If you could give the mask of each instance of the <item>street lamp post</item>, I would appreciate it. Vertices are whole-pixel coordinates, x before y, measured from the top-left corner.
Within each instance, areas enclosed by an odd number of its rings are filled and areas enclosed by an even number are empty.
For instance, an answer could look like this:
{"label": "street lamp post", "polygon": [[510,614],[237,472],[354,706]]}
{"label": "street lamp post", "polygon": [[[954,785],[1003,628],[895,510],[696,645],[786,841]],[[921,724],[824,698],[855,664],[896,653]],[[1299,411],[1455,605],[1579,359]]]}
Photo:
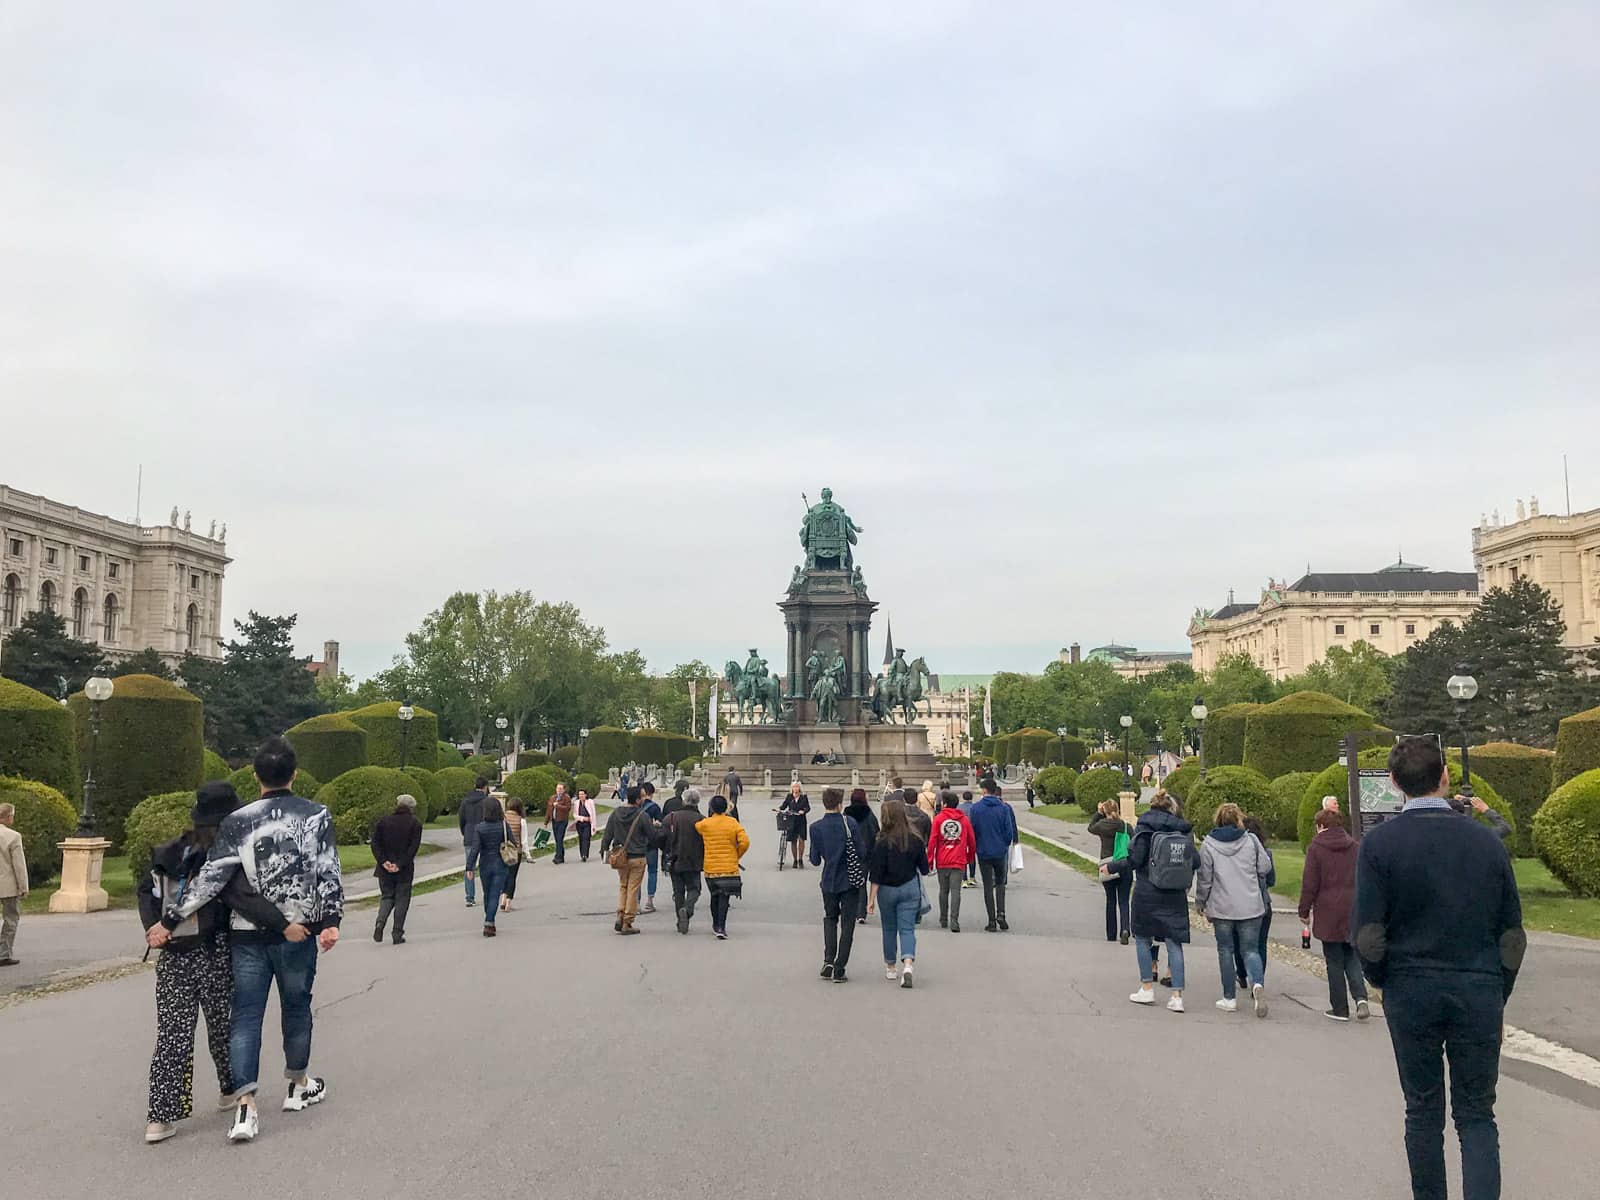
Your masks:
{"label": "street lamp post", "polygon": [[[495,726],[499,732],[502,752],[501,757],[501,771],[504,776],[506,760],[510,757],[509,739],[506,732],[509,724],[508,719],[502,715],[495,718]],[[514,762],[511,769],[515,769]]]}
{"label": "street lamp post", "polygon": [[1206,778],[1206,766],[1204,736],[1204,724],[1208,714],[1208,710],[1202,698],[1197,696],[1190,714],[1196,725],[1197,733],[1196,738],[1200,764],[1200,777],[1202,781]]}
{"label": "street lamp post", "polygon": [[397,717],[402,725],[400,766],[402,770],[408,763],[408,745],[410,724],[415,714],[414,708],[404,699],[396,712]]}
{"label": "street lamp post", "polygon": [[581,727],[578,733],[580,741],[580,754],[578,760],[578,766],[582,767],[587,738],[590,732],[589,727]]}
{"label": "street lamp post", "polygon": [[1057,732],[1060,749],[1060,761],[1059,765],[1065,766],[1065,739],[1067,735],[1067,730],[1064,725],[1057,728]]}
{"label": "street lamp post", "polygon": [[1132,788],[1132,779],[1129,761],[1129,741],[1131,728],[1133,721],[1132,715],[1124,714],[1118,719],[1123,731],[1124,771],[1124,789]]}
{"label": "street lamp post", "polygon": [[1478,684],[1466,664],[1458,664],[1455,674],[1447,680],[1446,690],[1455,704],[1459,735],[1461,740],[1462,774],[1461,794],[1469,799],[1474,795],[1470,775],[1468,735],[1466,721],[1466,707],[1478,694]]}
{"label": "street lamp post", "polygon": [[1155,782],[1158,789],[1161,785],[1164,750],[1164,743],[1160,726],[1158,722],[1155,740],[1157,749],[1155,772]]}
{"label": "street lamp post", "polygon": [[111,679],[97,676],[86,681],[84,692],[90,702],[90,729],[89,752],[83,789],[83,804],[75,835],[81,838],[95,837],[93,809],[94,772],[98,739],[100,731],[101,705],[113,695],[114,685]]}

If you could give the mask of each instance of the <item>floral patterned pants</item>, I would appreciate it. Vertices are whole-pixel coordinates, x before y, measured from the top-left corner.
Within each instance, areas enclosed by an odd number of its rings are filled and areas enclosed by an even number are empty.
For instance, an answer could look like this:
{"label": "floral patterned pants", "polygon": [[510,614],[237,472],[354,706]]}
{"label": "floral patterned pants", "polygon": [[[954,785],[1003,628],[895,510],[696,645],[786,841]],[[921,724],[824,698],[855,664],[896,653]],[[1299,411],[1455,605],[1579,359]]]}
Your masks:
{"label": "floral patterned pants", "polygon": [[156,967],[157,1038],[150,1068],[148,1120],[170,1123],[187,1118],[192,1114],[195,1035],[199,1012],[204,1012],[209,1050],[217,1072],[219,1088],[224,1096],[234,1091],[229,1049],[231,1025],[232,977],[230,954],[225,939],[206,947],[177,952],[163,950]]}

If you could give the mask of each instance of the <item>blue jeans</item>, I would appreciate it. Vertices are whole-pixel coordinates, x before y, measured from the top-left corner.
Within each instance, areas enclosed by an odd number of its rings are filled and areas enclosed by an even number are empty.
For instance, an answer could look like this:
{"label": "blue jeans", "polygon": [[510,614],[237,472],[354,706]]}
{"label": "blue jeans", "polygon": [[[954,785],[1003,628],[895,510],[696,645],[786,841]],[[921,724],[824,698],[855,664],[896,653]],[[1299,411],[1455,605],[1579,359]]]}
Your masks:
{"label": "blue jeans", "polygon": [[[1145,937],[1135,937],[1134,940],[1141,981],[1151,983],[1155,982],[1155,959],[1152,953],[1152,939]],[[1170,974],[1174,990],[1182,990],[1184,986],[1184,960],[1182,943],[1170,938],[1165,940]]]}
{"label": "blue jeans", "polygon": [[494,870],[486,867],[480,871],[484,892],[483,902],[484,908],[483,920],[486,925],[494,926],[500,900],[505,890],[509,874],[507,867],[497,860],[493,865]]}
{"label": "blue jeans", "polygon": [[465,897],[468,904],[474,903],[475,895],[475,881],[473,876],[479,864],[480,850],[476,840],[465,846]]}
{"label": "blue jeans", "polygon": [[1246,976],[1251,988],[1264,983],[1264,967],[1259,948],[1261,917],[1239,920],[1212,918],[1220,968],[1223,998],[1234,999],[1236,992],[1235,956],[1241,956],[1244,963]]}
{"label": "blue jeans", "polygon": [[1501,1195],[1501,1170],[1497,1127],[1494,1116],[1503,1016],[1501,981],[1496,977],[1443,972],[1391,973],[1384,990],[1384,1007],[1405,1103],[1405,1140],[1414,1200],[1447,1200],[1443,1134],[1445,1114],[1445,1061],[1449,1063],[1450,1108],[1461,1146],[1463,1200],[1493,1200]]}
{"label": "blue jeans", "polygon": [[919,878],[914,878],[899,886],[880,886],[877,897],[882,931],[884,963],[896,963],[901,958],[914,958],[916,951],[916,923],[922,897]]}
{"label": "blue jeans", "polygon": [[268,993],[275,979],[278,987],[286,1078],[296,1080],[306,1075],[309,1062],[313,1022],[311,1000],[318,959],[318,941],[309,937],[300,943],[267,943],[235,942],[232,948],[233,992],[230,1055],[236,1093],[252,1093],[257,1090],[263,1021]]}
{"label": "blue jeans", "polygon": [[657,889],[660,853],[658,848],[648,848],[646,854],[646,865],[647,871],[646,894],[652,901]]}

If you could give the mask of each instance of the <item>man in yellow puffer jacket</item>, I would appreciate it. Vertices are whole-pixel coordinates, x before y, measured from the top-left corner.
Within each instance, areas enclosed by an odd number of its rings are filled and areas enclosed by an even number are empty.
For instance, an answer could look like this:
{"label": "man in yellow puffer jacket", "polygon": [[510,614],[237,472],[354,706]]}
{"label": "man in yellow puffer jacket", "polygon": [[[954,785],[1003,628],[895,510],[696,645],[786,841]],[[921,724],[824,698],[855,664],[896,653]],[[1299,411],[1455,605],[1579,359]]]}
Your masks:
{"label": "man in yellow puffer jacket", "polygon": [[707,890],[710,894],[713,929],[719,941],[727,938],[727,916],[731,897],[742,895],[742,879],[740,875],[740,861],[751,845],[749,835],[739,822],[727,814],[728,800],[718,795],[710,801],[711,815],[695,824],[704,844],[704,868]]}

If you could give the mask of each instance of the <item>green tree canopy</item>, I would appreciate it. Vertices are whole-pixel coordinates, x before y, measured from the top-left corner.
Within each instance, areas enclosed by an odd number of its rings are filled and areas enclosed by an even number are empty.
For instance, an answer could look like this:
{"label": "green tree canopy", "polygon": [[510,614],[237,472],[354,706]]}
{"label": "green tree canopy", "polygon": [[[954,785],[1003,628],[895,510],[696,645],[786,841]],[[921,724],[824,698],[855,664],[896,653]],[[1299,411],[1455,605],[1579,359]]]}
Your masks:
{"label": "green tree canopy", "polygon": [[0,674],[57,699],[82,689],[84,682],[102,668],[102,655],[97,645],[69,637],[64,619],[52,611],[42,609],[26,615],[0,648]]}
{"label": "green tree canopy", "polygon": [[316,714],[320,710],[314,678],[306,668],[306,659],[294,656],[291,635],[297,616],[268,617],[251,610],[246,620],[233,622],[242,637],[227,642],[222,660],[213,660],[186,653],[179,670],[187,689],[203,701],[207,741],[226,757],[235,760],[249,756],[261,742]]}

